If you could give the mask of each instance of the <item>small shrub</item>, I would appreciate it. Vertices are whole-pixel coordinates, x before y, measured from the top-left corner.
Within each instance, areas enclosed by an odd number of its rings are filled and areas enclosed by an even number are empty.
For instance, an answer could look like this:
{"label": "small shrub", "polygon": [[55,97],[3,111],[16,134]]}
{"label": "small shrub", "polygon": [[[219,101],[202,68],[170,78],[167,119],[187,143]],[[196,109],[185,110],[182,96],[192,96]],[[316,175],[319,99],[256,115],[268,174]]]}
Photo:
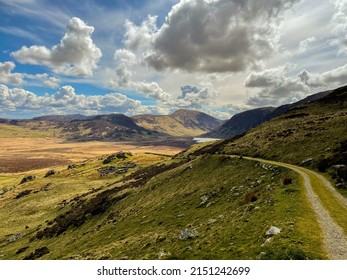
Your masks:
{"label": "small shrub", "polygon": [[244,203],[246,204],[248,203],[257,201],[258,197],[256,188],[251,190],[245,193],[244,198]]}
{"label": "small shrub", "polygon": [[281,178],[282,182],[282,183],[284,186],[292,184],[292,178],[291,178],[287,176]]}

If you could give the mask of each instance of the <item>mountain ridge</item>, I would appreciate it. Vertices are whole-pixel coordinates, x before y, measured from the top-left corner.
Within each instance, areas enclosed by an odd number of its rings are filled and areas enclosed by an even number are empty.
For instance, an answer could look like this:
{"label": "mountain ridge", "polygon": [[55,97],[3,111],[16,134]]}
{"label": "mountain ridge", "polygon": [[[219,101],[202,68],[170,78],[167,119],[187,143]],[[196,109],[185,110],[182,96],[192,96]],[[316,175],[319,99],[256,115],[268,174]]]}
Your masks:
{"label": "mountain ridge", "polygon": [[246,132],[251,129],[265,122],[277,117],[293,108],[297,106],[316,101],[325,97],[333,91],[329,90],[310,95],[296,102],[289,104],[285,104],[278,107],[265,107],[248,110],[237,114],[232,117],[222,125],[207,133],[201,136],[205,137],[222,138],[226,138],[236,136]]}
{"label": "mountain ridge", "polygon": [[205,113],[199,111],[180,109],[169,115],[139,115],[133,116],[133,118],[137,124],[146,128],[154,130],[173,136],[192,136],[190,137],[198,136],[206,132],[211,130],[223,122]]}

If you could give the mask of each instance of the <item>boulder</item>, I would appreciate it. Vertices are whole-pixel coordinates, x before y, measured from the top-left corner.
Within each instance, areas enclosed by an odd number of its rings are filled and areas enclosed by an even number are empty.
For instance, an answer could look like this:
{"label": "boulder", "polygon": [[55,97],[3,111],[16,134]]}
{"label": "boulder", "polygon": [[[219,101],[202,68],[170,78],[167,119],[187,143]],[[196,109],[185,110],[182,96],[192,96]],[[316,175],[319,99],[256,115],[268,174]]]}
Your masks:
{"label": "boulder", "polygon": [[305,160],[301,162],[301,165],[309,165],[313,162],[313,158],[307,158],[309,159],[305,159]]}
{"label": "boulder", "polygon": [[55,174],[56,174],[56,171],[54,170],[49,170],[45,175],[44,177],[46,178]]}
{"label": "boulder", "polygon": [[200,197],[201,200],[200,205],[205,205],[209,199],[209,196],[208,195],[204,195]]}
{"label": "boulder", "polygon": [[113,161],[117,159],[120,159],[125,160],[128,156],[132,156],[131,155],[130,153],[118,152],[119,153],[115,153],[110,155],[104,159],[103,164],[107,164],[112,162]]}
{"label": "boulder", "polygon": [[33,175],[29,175],[25,177],[21,180],[20,184],[21,184],[32,181],[37,178],[36,177],[36,176]]}
{"label": "boulder", "polygon": [[193,239],[197,237],[199,237],[199,232],[198,234],[197,230],[193,229],[186,229],[182,231],[181,231],[179,235],[179,239],[182,240]]}
{"label": "boulder", "polygon": [[113,173],[119,174],[123,174],[127,172],[128,172],[128,168],[118,168],[114,166],[105,166],[107,167],[102,167],[97,169],[97,170],[101,176],[106,176]]}
{"label": "boulder", "polygon": [[69,165],[68,166],[68,170],[73,169],[78,167],[78,165],[76,164],[71,164]]}
{"label": "boulder", "polygon": [[273,226],[272,225],[268,231],[267,231],[265,235],[268,237],[269,237],[279,234],[281,231],[281,229],[277,227]]}
{"label": "boulder", "polygon": [[28,195],[33,191],[31,190],[27,190],[23,191],[17,194],[15,198],[18,199]]}
{"label": "boulder", "polygon": [[42,247],[37,249],[29,255],[24,258],[24,260],[34,260],[39,258],[51,252],[49,250],[47,247]]}
{"label": "boulder", "polygon": [[335,172],[338,177],[344,181],[347,181],[347,166],[343,164],[338,164],[340,165],[333,165],[332,168]]}

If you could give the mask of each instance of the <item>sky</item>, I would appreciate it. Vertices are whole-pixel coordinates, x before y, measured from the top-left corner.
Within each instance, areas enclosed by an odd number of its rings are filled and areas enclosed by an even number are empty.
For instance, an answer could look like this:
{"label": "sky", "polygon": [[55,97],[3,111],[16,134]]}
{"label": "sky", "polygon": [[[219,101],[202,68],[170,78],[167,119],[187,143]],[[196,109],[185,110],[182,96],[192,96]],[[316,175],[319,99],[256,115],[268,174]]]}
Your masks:
{"label": "sky", "polygon": [[190,109],[202,111],[221,119],[227,119],[238,112],[259,107],[276,106],[297,101],[308,95],[347,84],[347,0],[166,0],[158,1],[136,0],[130,1],[112,0],[0,0],[0,118],[29,118],[42,115],[63,114],[83,114],[88,115],[122,113],[129,115],[146,114],[169,114],[178,109]]}

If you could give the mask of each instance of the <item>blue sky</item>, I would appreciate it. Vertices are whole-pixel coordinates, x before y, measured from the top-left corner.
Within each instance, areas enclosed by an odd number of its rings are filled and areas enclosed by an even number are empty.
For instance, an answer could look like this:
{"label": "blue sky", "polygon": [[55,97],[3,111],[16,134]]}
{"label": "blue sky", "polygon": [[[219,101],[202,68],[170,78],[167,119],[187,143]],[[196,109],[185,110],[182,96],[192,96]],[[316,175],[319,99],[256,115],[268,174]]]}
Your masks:
{"label": "blue sky", "polygon": [[347,80],[347,3],[343,0],[318,1],[310,0],[236,0],[96,1],[0,0],[0,117],[15,118],[27,118],[40,115],[81,113],[86,114],[123,113],[130,115],[149,113],[154,114],[168,114],[180,108],[200,110],[220,118],[225,119],[240,111],[263,106],[275,106],[295,101],[315,92],[344,85]]}

